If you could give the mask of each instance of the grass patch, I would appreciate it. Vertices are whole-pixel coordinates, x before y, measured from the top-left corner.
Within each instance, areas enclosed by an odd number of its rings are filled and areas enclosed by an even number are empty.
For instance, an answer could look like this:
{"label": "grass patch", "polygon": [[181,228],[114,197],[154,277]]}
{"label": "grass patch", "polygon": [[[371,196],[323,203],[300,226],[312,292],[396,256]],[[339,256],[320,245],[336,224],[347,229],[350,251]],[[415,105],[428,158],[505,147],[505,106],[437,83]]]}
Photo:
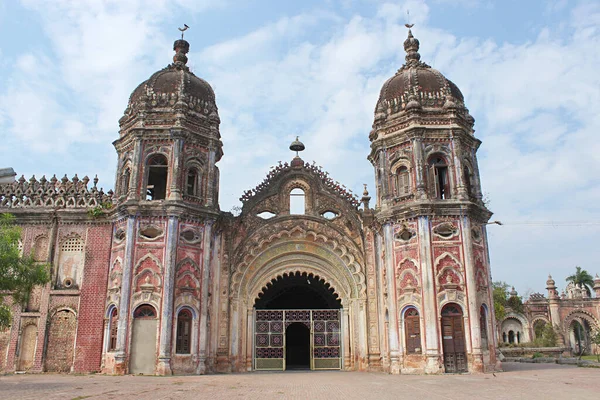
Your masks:
{"label": "grass patch", "polygon": [[90,397],[92,396],[78,396],[71,399],[72,400],[82,400]]}

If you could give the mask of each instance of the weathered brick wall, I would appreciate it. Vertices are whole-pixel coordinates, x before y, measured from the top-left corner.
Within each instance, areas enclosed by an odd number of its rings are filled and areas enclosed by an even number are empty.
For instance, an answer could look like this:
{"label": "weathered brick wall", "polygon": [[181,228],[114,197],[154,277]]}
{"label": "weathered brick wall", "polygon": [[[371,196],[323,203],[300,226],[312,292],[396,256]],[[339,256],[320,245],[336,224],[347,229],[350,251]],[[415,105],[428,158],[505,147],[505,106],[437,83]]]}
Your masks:
{"label": "weathered brick wall", "polygon": [[73,360],[75,333],[77,321],[76,316],[71,310],[62,309],[58,311],[51,317],[48,332],[48,344],[45,365],[46,372],[70,372]]}
{"label": "weathered brick wall", "polygon": [[80,293],[80,298],[74,368],[74,372],[87,372],[100,371],[101,365],[105,300],[109,266],[112,230],[112,224],[89,227],[87,234],[84,275]]}

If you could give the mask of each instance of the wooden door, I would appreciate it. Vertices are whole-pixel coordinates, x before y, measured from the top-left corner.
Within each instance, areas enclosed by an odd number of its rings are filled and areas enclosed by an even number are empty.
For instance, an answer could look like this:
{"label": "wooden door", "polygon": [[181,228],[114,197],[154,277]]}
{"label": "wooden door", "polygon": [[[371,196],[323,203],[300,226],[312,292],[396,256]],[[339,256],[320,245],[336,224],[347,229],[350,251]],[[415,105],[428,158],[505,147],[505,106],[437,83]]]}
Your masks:
{"label": "wooden door", "polygon": [[461,308],[457,305],[453,304],[447,304],[442,311],[442,337],[444,360],[445,372],[450,373],[467,372],[466,350],[463,317]]}

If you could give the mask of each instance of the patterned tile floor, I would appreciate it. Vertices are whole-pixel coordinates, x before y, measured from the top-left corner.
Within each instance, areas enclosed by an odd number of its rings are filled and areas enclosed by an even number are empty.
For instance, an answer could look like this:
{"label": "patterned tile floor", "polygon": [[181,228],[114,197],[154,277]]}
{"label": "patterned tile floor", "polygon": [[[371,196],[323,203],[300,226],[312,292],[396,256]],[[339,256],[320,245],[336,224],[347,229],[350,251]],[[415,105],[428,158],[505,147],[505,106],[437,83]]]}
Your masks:
{"label": "patterned tile floor", "polygon": [[262,372],[243,374],[160,377],[141,376],[63,375],[52,374],[36,375],[9,375],[0,377],[0,399],[33,399],[37,400],[54,399],[78,400],[85,399],[261,399],[345,399],[519,399],[600,399],[600,369],[586,368],[547,364],[528,364],[504,363],[504,373],[476,375],[411,376],[407,375],[395,376],[379,373],[290,371],[281,373],[268,373]]}

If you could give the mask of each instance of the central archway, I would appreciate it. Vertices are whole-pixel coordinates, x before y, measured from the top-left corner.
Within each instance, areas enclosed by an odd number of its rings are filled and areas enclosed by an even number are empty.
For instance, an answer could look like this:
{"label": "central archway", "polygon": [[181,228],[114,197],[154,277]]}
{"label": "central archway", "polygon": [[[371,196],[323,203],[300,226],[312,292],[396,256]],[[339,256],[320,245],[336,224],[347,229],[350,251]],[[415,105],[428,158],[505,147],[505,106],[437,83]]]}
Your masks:
{"label": "central archway", "polygon": [[333,288],[323,279],[312,274],[296,272],[295,273],[285,274],[274,279],[265,286],[255,302],[254,306],[256,310],[267,309],[337,309],[341,308],[341,301]]}

